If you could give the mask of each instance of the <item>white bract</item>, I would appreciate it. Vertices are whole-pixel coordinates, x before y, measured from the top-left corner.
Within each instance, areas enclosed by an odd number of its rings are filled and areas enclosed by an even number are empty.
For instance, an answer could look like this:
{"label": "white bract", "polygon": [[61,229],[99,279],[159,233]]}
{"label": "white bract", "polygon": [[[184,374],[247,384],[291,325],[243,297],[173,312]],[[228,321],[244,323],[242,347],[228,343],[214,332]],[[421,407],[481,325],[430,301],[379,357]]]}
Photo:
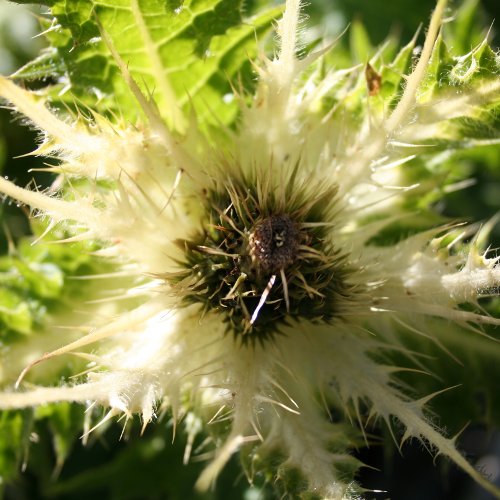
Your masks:
{"label": "white bract", "polygon": [[[37,363],[74,352],[92,361],[85,383],[20,390],[22,385],[0,395],[0,407],[10,409],[61,401],[94,402],[110,409],[106,417],[140,414],[145,427],[160,410],[169,408],[176,420],[184,416],[194,438],[200,418],[206,425],[229,420],[231,425],[197,484],[207,489],[234,452],[244,448],[258,461],[277,451],[284,460],[279,470],[294,469],[304,477],[304,487],[326,498],[355,498],[357,489],[339,471],[347,464],[357,468],[348,451],[356,445],[347,430],[352,425],[362,434],[366,419],[378,417],[390,424],[394,416],[407,429],[402,440],[415,436],[455,462],[489,490],[496,491],[456,450],[454,439],[443,436],[423,413],[430,396],[415,400],[408,396],[397,379],[398,368],[377,363],[372,355],[388,349],[402,349],[393,332],[398,328],[433,336],[422,320],[431,315],[464,325],[499,324],[499,319],[458,308],[462,302],[476,303],[481,294],[499,286],[500,268],[479,249],[479,236],[470,244],[468,254],[453,253],[454,246],[471,234],[471,230],[451,227],[420,233],[386,247],[369,242],[383,228],[404,216],[400,202],[415,186],[404,185],[403,171],[423,148],[412,148],[412,141],[427,140],[443,119],[473,108],[500,90],[498,79],[478,93],[457,95],[420,108],[417,99],[442,22],[445,1],[437,3],[419,59],[395,108],[375,115],[367,111],[359,123],[338,112],[318,113],[322,98],[334,88],[349,88],[349,78],[361,69],[328,72],[319,80],[309,70],[322,52],[296,57],[300,0],[288,0],[283,18],[278,22],[279,50],[275,58],[257,61],[258,84],[251,105],[242,104],[242,117],[237,132],[226,131],[231,140],[208,141],[193,123],[186,135],[173,131],[160,116],[154,102],[142,93],[104,31],[102,36],[146,119],[134,126],[97,115],[60,118],[42,99],[1,77],[0,95],[36,126],[44,139],[36,154],[59,158],[60,182],[45,193],[22,188],[0,178],[0,191],[50,220],[50,227],[69,221],[77,238],[102,241],[99,254],[116,262],[118,276],[126,276],[137,285],[118,292],[88,325],[88,333],[48,353],[23,350],[15,365],[20,369]],[[346,416],[346,423],[331,423],[327,412],[333,407]],[[120,305],[121,298],[137,297],[134,307]],[[85,187],[71,181],[86,178]]]}

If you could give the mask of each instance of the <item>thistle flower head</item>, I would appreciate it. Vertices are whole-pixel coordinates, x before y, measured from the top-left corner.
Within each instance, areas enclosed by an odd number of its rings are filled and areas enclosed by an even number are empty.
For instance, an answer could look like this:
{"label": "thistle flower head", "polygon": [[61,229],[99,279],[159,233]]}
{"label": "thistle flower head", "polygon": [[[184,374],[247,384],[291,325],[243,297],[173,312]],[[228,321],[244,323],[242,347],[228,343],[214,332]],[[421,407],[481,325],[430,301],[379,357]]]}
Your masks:
{"label": "thistle flower head", "polygon": [[[480,296],[497,288],[500,277],[497,261],[479,250],[488,225],[459,252],[454,251],[473,230],[450,225],[422,231],[391,244],[377,245],[376,238],[384,229],[406,217],[405,202],[420,187],[407,181],[413,162],[432,157],[427,140],[454,136],[450,116],[470,117],[498,97],[498,79],[484,77],[482,86],[457,85],[457,95],[435,94],[426,86],[437,50],[445,3],[438,1],[418,61],[388,98],[380,89],[385,80],[370,66],[345,70],[324,69],[324,50],[297,57],[300,0],[289,0],[277,28],[280,49],[273,59],[262,57],[254,63],[259,80],[250,101],[241,96],[241,117],[236,130],[221,125],[216,134],[188,121],[173,98],[164,72],[157,73],[160,105],[141,88],[106,24],[106,9],[95,16],[102,40],[135,102],[138,122],[84,112],[63,117],[35,95],[1,77],[0,94],[41,131],[42,142],[36,153],[58,159],[56,184],[46,192],[24,189],[0,178],[0,190],[48,221],[48,232],[63,226],[69,233],[69,241],[97,241],[96,257],[108,260],[120,285],[114,293],[111,279],[106,300],[88,306],[91,313],[86,334],[20,357],[15,367],[24,368],[19,385],[34,365],[72,352],[91,363],[81,383],[7,391],[0,395],[0,408],[16,408],[58,401],[94,402],[110,410],[95,427],[114,416],[140,414],[145,426],[162,410],[169,409],[175,420],[196,418],[211,424],[214,445],[213,456],[199,480],[198,487],[207,489],[236,450],[251,458],[248,470],[270,467],[277,478],[293,471],[302,478],[302,488],[326,498],[355,498],[359,491],[352,481],[358,462],[348,453],[363,440],[365,424],[373,417],[390,424],[394,417],[406,428],[403,440],[416,436],[456,463],[487,488],[498,493],[461,455],[453,438],[445,437],[427,416],[426,405],[431,396],[413,399],[397,376],[400,368],[379,363],[387,351],[397,350],[418,364],[398,335],[425,331],[428,317],[444,318],[473,330],[480,324],[499,324],[499,320],[475,310],[461,309],[460,303],[475,304]],[[130,1],[138,31],[149,35],[137,1]],[[144,44],[153,67],[160,62],[153,45]],[[345,415],[345,421],[331,422],[330,411]],[[411,47],[400,54],[411,62]]]}
{"label": "thistle flower head", "polygon": [[232,180],[222,187],[222,191],[208,189],[206,195],[206,213],[208,217],[201,232],[189,240],[181,240],[179,244],[186,251],[185,270],[172,277],[177,279],[177,286],[173,289],[185,295],[187,300],[204,304],[207,311],[218,311],[231,332],[245,342],[259,340],[273,336],[281,325],[294,319],[331,321],[343,309],[342,298],[347,298],[346,263],[334,245],[332,225],[336,187],[309,186],[304,189],[297,185],[297,172],[292,170],[291,179],[272,179],[264,171],[251,180]]}

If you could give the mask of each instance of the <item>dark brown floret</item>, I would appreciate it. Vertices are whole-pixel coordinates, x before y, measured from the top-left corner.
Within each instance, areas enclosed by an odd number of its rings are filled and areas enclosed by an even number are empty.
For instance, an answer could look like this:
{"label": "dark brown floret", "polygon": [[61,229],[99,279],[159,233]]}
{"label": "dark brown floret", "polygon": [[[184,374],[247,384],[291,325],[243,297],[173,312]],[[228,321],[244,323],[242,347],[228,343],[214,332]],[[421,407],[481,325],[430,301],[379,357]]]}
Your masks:
{"label": "dark brown floret", "polygon": [[266,273],[276,273],[294,263],[296,259],[299,245],[300,235],[298,228],[288,215],[271,215],[260,222],[255,228],[250,237],[250,251],[252,260],[258,269]]}

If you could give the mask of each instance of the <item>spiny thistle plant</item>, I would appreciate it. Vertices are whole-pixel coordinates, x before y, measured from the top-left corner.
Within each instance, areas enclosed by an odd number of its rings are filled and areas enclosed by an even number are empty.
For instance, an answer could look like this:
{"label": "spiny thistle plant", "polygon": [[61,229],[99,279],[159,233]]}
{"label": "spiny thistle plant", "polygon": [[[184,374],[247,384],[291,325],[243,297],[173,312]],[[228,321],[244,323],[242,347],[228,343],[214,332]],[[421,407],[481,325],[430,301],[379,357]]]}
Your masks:
{"label": "spiny thistle plant", "polygon": [[[355,66],[344,65],[336,43],[321,43],[304,27],[300,0],[287,0],[285,6],[243,16],[239,2],[222,0],[163,2],[153,0],[87,1],[54,0],[42,21],[50,44],[40,57],[0,83],[0,95],[13,112],[39,131],[39,144],[33,155],[45,157],[46,169],[57,175],[50,188],[24,187],[0,177],[0,192],[30,210],[34,237],[18,241],[3,259],[0,321],[3,329],[0,403],[3,431],[17,429],[21,408],[67,408],[65,401],[87,405],[84,419],[71,415],[86,440],[116,418],[128,425],[139,415],[143,429],[168,418],[188,435],[184,461],[189,462],[198,433],[208,436],[195,453],[208,460],[196,486],[208,490],[233,455],[239,453],[249,482],[269,482],[286,495],[344,499],[361,498],[369,485],[357,486],[356,473],[361,464],[351,452],[372,442],[374,424],[388,427],[398,444],[414,437],[461,468],[499,499],[500,492],[461,452],[432,409],[435,395],[449,388],[447,379],[439,381],[441,391],[425,392],[432,346],[467,372],[475,370],[458,352],[498,357],[494,327],[500,320],[492,315],[500,281],[498,259],[486,243],[495,221],[478,226],[444,218],[435,206],[450,191],[465,186],[468,175],[459,154],[486,149],[499,157],[500,60],[485,40],[458,54],[446,42],[458,22],[444,0],[438,1],[420,48],[418,35],[397,53],[392,41]],[[30,91],[18,83],[46,79],[42,89]]]}

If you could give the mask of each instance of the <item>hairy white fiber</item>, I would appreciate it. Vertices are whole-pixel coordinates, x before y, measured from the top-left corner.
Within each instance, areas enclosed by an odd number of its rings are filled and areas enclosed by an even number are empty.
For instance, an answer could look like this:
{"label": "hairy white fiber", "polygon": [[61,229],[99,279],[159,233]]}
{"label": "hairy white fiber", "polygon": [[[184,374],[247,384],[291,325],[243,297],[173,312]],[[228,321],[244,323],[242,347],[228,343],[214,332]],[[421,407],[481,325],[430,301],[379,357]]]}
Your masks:
{"label": "hairy white fiber", "polygon": [[[466,302],[475,306],[482,295],[497,292],[500,279],[498,260],[487,255],[481,243],[490,226],[464,246],[468,228],[442,227],[417,233],[393,244],[377,245],[371,240],[385,228],[406,216],[401,204],[419,185],[406,183],[404,174],[426,147],[411,141],[427,140],[446,118],[472,113],[498,90],[496,83],[423,106],[418,97],[442,25],[446,1],[438,0],[420,57],[409,75],[397,105],[380,113],[368,111],[355,118],[338,111],[358,88],[352,82],[362,74],[359,67],[339,71],[329,70],[319,79],[314,64],[323,52],[297,57],[301,1],[289,0],[277,28],[280,49],[274,57],[256,62],[258,81],[252,101],[242,104],[240,123],[231,143],[207,139],[178,107],[136,0],[130,0],[158,81],[162,103],[170,105],[170,118],[163,120],[152,97],[145,96],[102,25],[102,39],[136,100],[140,121],[134,125],[98,115],[61,117],[39,97],[0,76],[0,95],[39,129],[42,142],[36,153],[58,158],[59,181],[47,192],[32,191],[0,178],[0,191],[49,219],[50,228],[66,222],[79,239],[100,241],[99,253],[127,275],[127,287],[92,296],[95,315],[85,323],[85,335],[75,334],[55,347],[52,335],[46,351],[28,360],[15,385],[11,369],[3,372],[0,408],[11,409],[62,401],[93,402],[109,410],[94,428],[115,416],[140,414],[145,426],[168,407],[175,420],[203,421],[214,440],[213,456],[196,485],[206,491],[233,454],[239,450],[273,466],[277,478],[292,470],[302,477],[304,489],[330,499],[355,499],[360,491],[342,472],[345,466],[359,466],[348,452],[362,444],[367,422],[379,418],[390,426],[394,418],[406,428],[402,440],[416,437],[450,459],[496,496],[500,493],[456,450],[455,439],[444,436],[426,415],[431,394],[412,399],[398,379],[398,368],[374,361],[387,350],[400,349],[411,360],[414,355],[392,340],[391,331],[402,324],[419,333],[428,317],[444,318],[471,330],[482,324],[500,324],[500,319],[459,307]],[[290,212],[312,215],[292,228],[298,235],[291,243],[280,233],[279,244],[296,245],[296,273],[289,277],[282,266],[261,290],[250,290],[240,301],[260,296],[259,306],[243,313],[252,318],[243,333],[232,332],[231,301],[253,277],[237,264],[247,256],[260,273],[255,248],[265,240],[265,225]],[[24,385],[36,367],[66,356],[76,356],[89,362],[83,381],[50,387]],[[293,285],[314,305],[330,302],[337,308],[331,318],[294,315]],[[247,342],[265,312],[281,307],[286,317],[273,338]],[[225,223],[249,245],[211,247],[193,240],[195,234],[211,235]],[[224,280],[209,298],[204,295],[219,268],[215,257],[226,258],[240,274],[235,283]],[[312,263],[326,275],[333,265],[333,282],[343,280],[341,285],[320,288],[321,280],[312,285],[301,271],[300,262]],[[235,209],[244,220],[252,203],[263,210],[261,226],[241,229],[230,215]],[[231,202],[208,213],[208,192],[213,184],[217,193],[230,194]],[[322,101],[338,89],[336,108],[320,114]],[[331,253],[319,251],[310,241],[316,228],[323,230],[320,243]],[[204,262],[185,262],[189,251],[204,255]],[[331,423],[328,413],[335,409],[346,421]],[[230,429],[218,435],[217,424],[230,421]],[[191,453],[194,430],[185,455]],[[209,300],[219,298],[215,308]],[[75,183],[84,178],[84,188]]]}

